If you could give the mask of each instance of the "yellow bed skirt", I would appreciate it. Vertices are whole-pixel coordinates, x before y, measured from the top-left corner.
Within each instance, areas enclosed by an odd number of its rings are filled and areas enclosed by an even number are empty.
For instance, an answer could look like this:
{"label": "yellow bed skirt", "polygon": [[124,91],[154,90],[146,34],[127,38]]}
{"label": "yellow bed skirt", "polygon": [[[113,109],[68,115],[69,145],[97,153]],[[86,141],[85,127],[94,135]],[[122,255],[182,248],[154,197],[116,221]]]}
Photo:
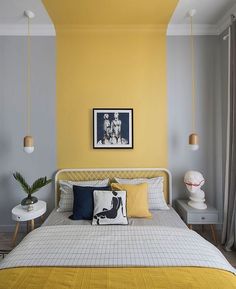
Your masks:
{"label": "yellow bed skirt", "polygon": [[85,268],[51,267],[26,267],[21,268],[17,268],[0,270],[0,288],[4,289],[89,289],[168,289],[231,289],[236,288],[236,276],[228,272],[220,270],[207,268],[189,267],[174,267],[142,268]]}

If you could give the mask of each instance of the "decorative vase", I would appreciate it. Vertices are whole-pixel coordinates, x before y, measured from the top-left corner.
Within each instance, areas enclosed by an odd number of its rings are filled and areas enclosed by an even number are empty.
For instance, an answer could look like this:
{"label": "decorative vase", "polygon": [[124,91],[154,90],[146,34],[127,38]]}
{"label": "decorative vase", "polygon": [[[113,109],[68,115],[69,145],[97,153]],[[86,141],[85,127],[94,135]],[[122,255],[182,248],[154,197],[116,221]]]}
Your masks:
{"label": "decorative vase", "polygon": [[28,211],[32,211],[34,208],[34,204],[38,202],[38,199],[36,197],[32,196],[29,196],[29,195],[21,201],[21,206]]}

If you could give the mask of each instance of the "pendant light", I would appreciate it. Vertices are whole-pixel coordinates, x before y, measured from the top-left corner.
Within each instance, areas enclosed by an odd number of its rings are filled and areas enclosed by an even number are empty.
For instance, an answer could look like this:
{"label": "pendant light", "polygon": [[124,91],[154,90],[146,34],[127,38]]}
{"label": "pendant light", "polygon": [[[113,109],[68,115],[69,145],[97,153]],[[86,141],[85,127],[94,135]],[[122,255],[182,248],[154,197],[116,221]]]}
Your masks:
{"label": "pendant light", "polygon": [[198,135],[196,132],[196,99],[195,80],[195,52],[194,45],[193,26],[193,17],[196,13],[196,11],[195,9],[191,9],[188,13],[188,15],[190,19],[191,39],[191,61],[192,71],[191,75],[192,79],[192,132],[189,136],[189,148],[194,151],[198,150],[199,148],[198,139]]}
{"label": "pendant light", "polygon": [[31,133],[31,46],[30,27],[30,20],[35,17],[35,15],[32,11],[28,10],[24,11],[24,13],[27,18],[28,22],[27,45],[27,134],[24,138],[24,152],[29,154],[33,152],[34,150],[34,143],[33,136],[32,138],[30,131]]}

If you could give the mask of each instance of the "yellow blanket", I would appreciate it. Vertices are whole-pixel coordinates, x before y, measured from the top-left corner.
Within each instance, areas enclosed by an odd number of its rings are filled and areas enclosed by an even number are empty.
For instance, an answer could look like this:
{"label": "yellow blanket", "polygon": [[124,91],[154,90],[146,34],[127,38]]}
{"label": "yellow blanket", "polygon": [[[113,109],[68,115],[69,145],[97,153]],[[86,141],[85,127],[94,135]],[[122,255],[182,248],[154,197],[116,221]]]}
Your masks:
{"label": "yellow blanket", "polygon": [[220,270],[207,268],[187,267],[169,267],[147,268],[77,268],[45,267],[32,267],[24,268],[17,268],[0,270],[0,289],[88,289],[174,289],[236,289],[236,276],[228,272]]}

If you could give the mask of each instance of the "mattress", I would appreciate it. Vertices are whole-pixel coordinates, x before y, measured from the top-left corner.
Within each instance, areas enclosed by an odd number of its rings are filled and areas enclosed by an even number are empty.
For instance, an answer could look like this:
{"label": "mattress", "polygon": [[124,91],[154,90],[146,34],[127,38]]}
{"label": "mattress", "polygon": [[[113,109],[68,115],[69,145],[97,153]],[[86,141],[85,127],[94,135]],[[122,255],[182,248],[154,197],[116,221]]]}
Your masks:
{"label": "mattress", "polygon": [[[129,218],[129,224],[131,225],[138,226],[142,225],[143,226],[147,225],[148,226],[152,226],[154,225],[159,226],[163,226],[179,228],[187,228],[186,224],[184,223],[175,210],[174,210],[171,206],[169,210],[151,210],[152,215],[152,219],[144,218]],[[55,208],[48,217],[43,224],[43,226],[67,225],[91,225],[91,221],[81,220],[78,221],[70,220],[69,217],[72,213],[73,212],[58,212]]]}

